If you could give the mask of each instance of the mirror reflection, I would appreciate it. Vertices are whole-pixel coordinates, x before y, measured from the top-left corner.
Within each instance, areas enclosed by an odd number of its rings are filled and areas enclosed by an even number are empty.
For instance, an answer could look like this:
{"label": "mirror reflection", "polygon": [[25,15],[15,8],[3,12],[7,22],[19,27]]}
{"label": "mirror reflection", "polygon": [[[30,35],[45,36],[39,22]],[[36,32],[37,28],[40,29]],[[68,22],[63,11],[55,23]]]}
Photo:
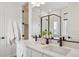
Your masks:
{"label": "mirror reflection", "polygon": [[42,31],[46,31],[44,30],[48,31],[48,17],[43,17],[42,20]]}
{"label": "mirror reflection", "polygon": [[49,22],[50,27],[49,25],[50,31],[51,33],[52,31],[52,37],[57,37],[61,36],[61,32],[60,29],[61,31],[60,26],[60,20],[61,20],[59,16],[53,15],[51,17],[50,15]]}
{"label": "mirror reflection", "polygon": [[40,17],[43,18],[40,20],[42,20],[41,24],[42,28],[41,26],[42,32],[46,30],[48,33],[51,32],[51,37],[55,37],[53,38],[56,39],[58,38],[58,40],[61,35],[61,30],[60,26],[61,26],[60,22],[61,20],[61,16],[59,16],[55,14],[52,14],[44,16]]}
{"label": "mirror reflection", "polygon": [[[78,29],[79,21],[79,15],[78,17],[79,13],[79,8],[78,7],[79,3],[75,3],[71,2],[67,3],[69,2],[62,2],[64,3],[60,2],[61,3],[57,2],[46,2],[43,4],[38,5],[40,6],[35,6],[31,9],[33,9],[32,12],[33,10],[33,15],[32,16],[34,21],[33,22],[38,26],[36,27],[33,26],[33,28],[39,29],[37,30],[33,30],[32,33],[34,35],[41,35],[41,32],[45,31],[46,29],[46,31],[51,33],[51,37],[59,38],[57,37],[62,36],[64,36],[66,40],[70,41],[74,41],[79,42],[79,38],[78,40],[79,36],[79,27]],[[35,22],[38,20],[39,20],[39,22]],[[51,14],[55,14],[56,15],[51,15]],[[41,17],[42,17],[42,21],[41,22]],[[47,16],[45,17],[42,16]],[[39,33],[36,33],[37,32]],[[37,34],[34,34],[35,33]]]}

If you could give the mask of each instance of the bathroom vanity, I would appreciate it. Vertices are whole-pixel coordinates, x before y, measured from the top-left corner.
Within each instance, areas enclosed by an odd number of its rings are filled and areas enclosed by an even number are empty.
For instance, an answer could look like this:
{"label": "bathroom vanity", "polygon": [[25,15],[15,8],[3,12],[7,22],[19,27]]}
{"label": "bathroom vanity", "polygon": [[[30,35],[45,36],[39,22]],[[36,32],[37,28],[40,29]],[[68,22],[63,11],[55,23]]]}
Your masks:
{"label": "bathroom vanity", "polygon": [[24,40],[20,41],[17,47],[18,49],[17,53],[17,57],[78,57],[79,55],[79,49],[73,48],[66,46],[65,45],[61,47],[57,44],[54,44],[57,42],[53,41],[51,42],[53,43],[42,45],[40,42],[36,41],[38,42],[27,40]]}

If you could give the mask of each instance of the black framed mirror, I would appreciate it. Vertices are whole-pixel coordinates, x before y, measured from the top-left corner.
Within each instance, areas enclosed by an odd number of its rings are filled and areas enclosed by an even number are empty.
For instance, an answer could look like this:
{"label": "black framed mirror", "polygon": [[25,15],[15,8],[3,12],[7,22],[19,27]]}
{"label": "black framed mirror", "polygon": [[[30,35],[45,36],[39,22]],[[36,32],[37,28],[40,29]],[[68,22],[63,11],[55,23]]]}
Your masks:
{"label": "black framed mirror", "polygon": [[45,17],[41,17],[41,35],[42,37],[42,32],[46,30],[47,31],[49,32],[49,21],[48,16],[43,16]]}
{"label": "black framed mirror", "polygon": [[51,15],[42,16],[41,19],[41,35],[42,37],[42,32],[46,30],[49,32],[50,32],[54,33],[52,35],[52,37],[60,37],[61,35],[61,16],[54,14],[49,14]]}

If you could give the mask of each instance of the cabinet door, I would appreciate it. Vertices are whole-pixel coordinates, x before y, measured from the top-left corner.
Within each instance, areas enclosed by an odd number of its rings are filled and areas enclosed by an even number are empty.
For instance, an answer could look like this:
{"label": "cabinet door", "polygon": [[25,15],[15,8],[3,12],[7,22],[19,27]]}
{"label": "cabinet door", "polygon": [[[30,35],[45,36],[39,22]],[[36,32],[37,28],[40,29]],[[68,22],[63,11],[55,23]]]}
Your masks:
{"label": "cabinet door", "polygon": [[23,51],[22,56],[25,57],[31,57],[31,49],[28,47],[23,47]]}
{"label": "cabinet door", "polygon": [[31,50],[28,46],[27,48],[27,52],[26,50],[27,55],[25,56],[30,57],[31,57],[32,52],[31,51]]}
{"label": "cabinet door", "polygon": [[39,52],[32,49],[32,57],[42,57],[42,53]]}
{"label": "cabinet door", "polygon": [[23,47],[19,44],[17,44],[17,57],[22,57],[23,55]]}
{"label": "cabinet door", "polygon": [[27,48],[25,47],[23,47],[23,55],[21,56],[26,57],[27,57]]}
{"label": "cabinet door", "polygon": [[[14,18],[15,18],[14,14],[17,13],[15,11],[15,10],[18,11],[14,8],[16,7],[12,4],[8,3],[0,3],[0,57],[6,57],[15,56],[17,54],[15,53],[16,49],[12,46],[14,45],[11,45],[7,42],[9,42],[7,36],[8,38],[7,32],[8,34],[9,24],[8,26],[9,21],[13,19]],[[15,7],[9,8],[12,6],[13,6]],[[14,11],[15,13],[13,13]],[[9,4],[10,4],[10,5],[9,6]],[[17,5],[18,5],[18,4],[17,3]],[[12,10],[12,8],[13,8],[13,9]],[[12,11],[13,11],[13,12],[12,13]],[[12,19],[12,17],[13,17],[13,18]],[[17,20],[17,17],[16,18]],[[6,53],[5,54],[5,52],[6,52]]]}

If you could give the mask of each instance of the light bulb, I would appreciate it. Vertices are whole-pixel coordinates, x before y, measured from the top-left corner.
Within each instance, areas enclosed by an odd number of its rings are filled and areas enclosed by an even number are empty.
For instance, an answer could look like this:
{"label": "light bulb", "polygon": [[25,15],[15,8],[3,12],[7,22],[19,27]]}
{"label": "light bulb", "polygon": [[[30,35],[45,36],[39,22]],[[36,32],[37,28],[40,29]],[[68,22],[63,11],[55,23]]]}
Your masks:
{"label": "light bulb", "polygon": [[45,4],[45,2],[41,2],[41,4]]}
{"label": "light bulb", "polygon": [[36,4],[36,2],[31,2],[31,4]]}
{"label": "light bulb", "polygon": [[33,3],[33,7],[38,6],[42,5],[40,4],[45,4],[45,2],[31,2],[32,5]]}

